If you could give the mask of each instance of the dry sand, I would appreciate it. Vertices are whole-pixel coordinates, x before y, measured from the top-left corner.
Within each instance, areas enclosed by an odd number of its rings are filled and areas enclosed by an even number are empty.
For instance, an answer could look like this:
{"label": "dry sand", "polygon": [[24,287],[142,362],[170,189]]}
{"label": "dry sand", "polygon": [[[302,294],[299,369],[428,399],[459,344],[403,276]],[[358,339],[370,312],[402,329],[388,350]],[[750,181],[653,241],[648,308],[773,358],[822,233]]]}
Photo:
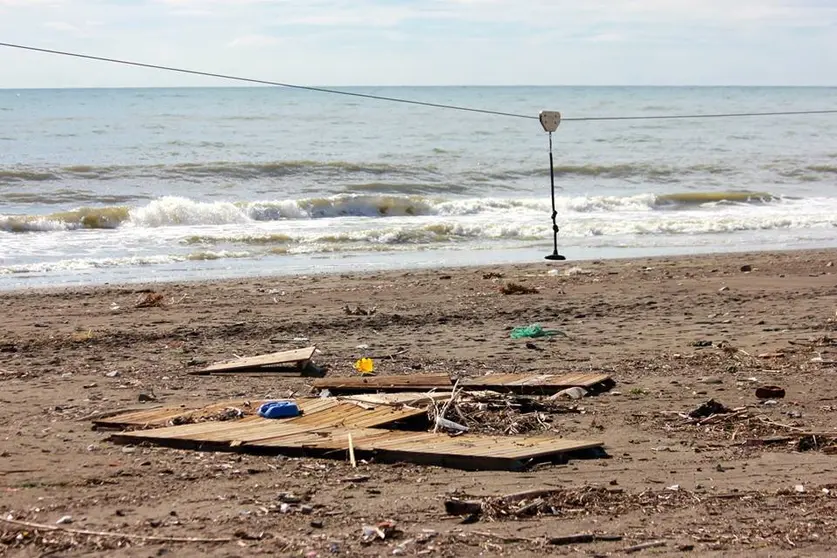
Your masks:
{"label": "dry sand", "polygon": [[[641,551],[641,555],[672,555],[691,547],[702,556],[830,556],[837,541],[837,457],[829,445],[801,452],[794,435],[803,431],[836,432],[837,280],[834,250],[566,263],[332,276],[286,277],[151,286],[166,296],[164,307],[134,308],[143,287],[133,286],[3,293],[0,347],[0,472],[2,516],[54,525],[63,515],[73,519],[63,527],[171,537],[230,537],[232,542],[215,544],[158,542],[78,535],[29,529],[0,522],[0,555],[248,556],[263,555],[330,556],[428,555],[433,556],[588,554],[618,555],[625,546],[662,539],[666,546]],[[128,449],[110,443],[83,418],[97,412],[138,405],[139,394],[152,394],[163,404],[212,402],[234,397],[269,398],[309,392],[304,378],[186,376],[202,363],[302,346],[301,336],[319,345],[315,363],[328,365],[331,375],[352,375],[351,363],[360,356],[405,353],[377,361],[379,373],[455,372],[473,375],[497,371],[608,371],[618,383],[613,392],[579,402],[585,412],[542,417],[551,430],[568,437],[604,440],[610,459],[578,460],[525,472],[469,472],[412,465],[364,463],[354,470],[342,461],[192,452],[149,447]],[[454,492],[483,497],[556,486],[567,490],[553,496],[556,514],[517,518],[486,517],[471,525],[444,514],[444,499]],[[745,416],[696,425],[679,416],[712,397],[731,407],[747,407]],[[623,541],[557,546],[544,544],[544,538],[581,532],[622,535]],[[567,335],[530,342],[509,339],[510,328],[532,323],[562,330]],[[361,545],[362,525],[393,519],[402,533],[395,538]],[[312,513],[276,513],[277,496],[288,491],[309,498]],[[775,405],[761,405],[753,391],[762,383],[784,386],[788,396]],[[502,418],[510,429],[543,428],[537,421],[511,414]],[[535,295],[503,295],[499,289],[510,281],[539,289]],[[346,305],[377,308],[372,316],[347,316]],[[777,444],[753,446],[746,441],[771,436],[786,438]],[[368,475],[367,482],[342,482],[355,475]]]}

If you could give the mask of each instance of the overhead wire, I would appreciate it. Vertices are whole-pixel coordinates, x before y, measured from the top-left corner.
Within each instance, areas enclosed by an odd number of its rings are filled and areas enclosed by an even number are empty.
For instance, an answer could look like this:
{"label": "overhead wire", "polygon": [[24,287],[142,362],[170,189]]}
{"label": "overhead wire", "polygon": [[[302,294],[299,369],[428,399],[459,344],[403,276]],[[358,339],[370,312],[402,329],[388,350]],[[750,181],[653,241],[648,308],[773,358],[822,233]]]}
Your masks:
{"label": "overhead wire", "polygon": [[[242,82],[353,97],[381,101],[499,116],[538,120],[538,116],[487,109],[409,99],[322,87],[310,86],[210,72],[101,56],[91,55],[69,51],[43,48],[13,43],[0,42],[1,47],[117,64]],[[818,110],[774,111],[762,112],[738,112],[699,114],[637,115],[611,116],[563,117],[561,122],[587,122],[705,119],[780,116],[837,114],[837,109]]]}
{"label": "overhead wire", "polygon": [[317,92],[350,96],[375,100],[408,104],[502,116],[531,119],[538,120],[537,116],[518,114],[500,111],[421,101],[320,87],[293,84],[276,81],[251,78],[174,67],[84,54],[66,51],[34,47],[10,43],[0,42],[0,46],[31,51],[132,66],[229,80]]}

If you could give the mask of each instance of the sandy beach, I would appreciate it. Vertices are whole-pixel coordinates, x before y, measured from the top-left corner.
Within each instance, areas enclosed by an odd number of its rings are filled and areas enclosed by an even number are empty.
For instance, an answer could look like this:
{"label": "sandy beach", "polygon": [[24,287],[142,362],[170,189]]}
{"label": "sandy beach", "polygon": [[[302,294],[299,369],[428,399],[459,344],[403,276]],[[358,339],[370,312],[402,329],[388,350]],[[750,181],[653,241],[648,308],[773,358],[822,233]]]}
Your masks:
{"label": "sandy beach", "polygon": [[[837,433],[834,379],[837,368],[837,250],[674,257],[373,273],[23,291],[0,293],[3,326],[0,338],[0,472],[2,517],[54,526],[62,516],[72,518],[57,527],[160,537],[228,538],[230,542],[208,543],[72,534],[0,522],[0,556],[184,556],[379,556],[390,555],[467,556],[619,555],[629,546],[662,540],[639,555],[675,555],[690,549],[701,556],[831,556],[837,541],[837,485],[834,438],[823,436],[802,444],[800,433]],[[472,376],[497,372],[605,371],[617,382],[611,392],[578,400],[576,412],[533,418],[510,412],[497,419],[513,428],[603,441],[608,459],[577,460],[524,472],[470,472],[420,465],[361,463],[354,470],[345,460],[274,457],[114,445],[91,427],[89,417],[114,409],[215,402],[236,398],[266,399],[310,394],[310,378],[280,376],[193,376],[186,373],[216,361],[307,346],[317,345],[316,365],[328,367],[328,376],[350,376],[356,358],[373,356],[379,375],[439,372]],[[445,513],[444,500],[453,493],[487,497],[543,488],[562,488],[554,515],[484,517],[471,525]],[[731,415],[700,424],[683,416],[711,398],[735,410]],[[511,328],[537,323],[564,333],[540,340],[510,339]],[[393,520],[401,534],[367,544],[361,541],[363,526]],[[311,507],[301,514],[273,511],[281,493],[301,494]],[[617,534],[622,539],[551,545],[548,538],[577,533]],[[767,405],[754,396],[762,385],[782,386],[787,396]],[[160,307],[135,307],[151,289],[165,296]],[[532,288],[531,294],[502,294],[509,282]],[[345,306],[372,310],[369,315],[351,315]],[[473,422],[473,430],[487,432],[496,425]]]}

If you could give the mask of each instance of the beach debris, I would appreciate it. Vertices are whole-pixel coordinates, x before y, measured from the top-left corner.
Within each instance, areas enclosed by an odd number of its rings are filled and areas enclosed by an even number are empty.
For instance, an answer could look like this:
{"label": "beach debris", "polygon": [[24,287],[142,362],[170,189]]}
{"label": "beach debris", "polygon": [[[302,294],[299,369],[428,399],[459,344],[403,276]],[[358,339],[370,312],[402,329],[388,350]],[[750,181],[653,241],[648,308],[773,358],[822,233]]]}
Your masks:
{"label": "beach debris", "polygon": [[692,418],[706,418],[713,415],[728,414],[732,412],[732,410],[721,403],[713,399],[712,398],[695,409],[689,412],[688,416]]}
{"label": "beach debris", "polygon": [[570,277],[578,275],[589,275],[593,273],[578,266],[574,266],[564,270],[563,275],[567,277]]}
{"label": "beach debris", "polygon": [[373,359],[366,357],[359,359],[353,364],[354,368],[359,374],[364,375],[370,375],[374,374],[375,368]]}
{"label": "beach debris", "polygon": [[372,477],[368,475],[355,475],[355,476],[344,478],[340,480],[340,482],[351,483],[361,483],[369,481]]}
{"label": "beach debris", "polygon": [[627,547],[622,549],[621,552],[628,554],[637,552],[648,549],[661,547],[666,546],[667,542],[662,540],[656,540],[658,541],[653,541],[642,543]]}
{"label": "beach debris", "polygon": [[216,363],[199,370],[188,372],[191,375],[239,374],[294,374],[306,377],[324,377],[327,370],[313,364],[311,360],[316,350],[315,346],[305,347],[305,348],[283,351],[250,357],[239,357],[233,360],[229,360]]}
{"label": "beach debris", "polygon": [[388,538],[393,538],[398,532],[394,521],[388,520],[379,523],[373,526],[367,525],[363,525],[362,529],[361,542],[365,544],[369,544],[377,540],[385,540]]}
{"label": "beach debris", "polygon": [[481,500],[465,500],[455,497],[446,500],[444,504],[445,508],[445,512],[449,515],[457,516],[477,514],[482,514],[483,504]]}
{"label": "beach debris", "polygon": [[437,428],[442,428],[446,430],[456,432],[463,433],[468,431],[470,429],[468,427],[457,423],[442,417],[443,416],[437,416],[435,422]]}
{"label": "beach debris", "polygon": [[745,273],[750,272],[754,269],[753,268],[751,265],[747,264],[740,266],[740,271]]}
{"label": "beach debris", "polygon": [[581,534],[576,534],[552,537],[547,539],[547,544],[555,546],[560,546],[574,544],[579,544],[597,542],[611,542],[624,540],[621,535],[594,534],[588,533],[579,533]]}
{"label": "beach debris", "polygon": [[299,408],[295,402],[286,400],[281,400],[279,401],[269,401],[260,406],[258,410],[258,415],[264,418],[275,419],[290,418],[298,416],[301,414]]}
{"label": "beach debris", "polygon": [[138,401],[141,402],[152,402],[157,400],[156,396],[153,392],[153,390],[152,390],[148,393],[140,393],[138,396]]}
{"label": "beach debris", "polygon": [[145,541],[169,542],[192,543],[228,543],[233,539],[227,538],[207,538],[185,537],[173,537],[102,531],[96,531],[80,529],[73,529],[57,525],[51,525],[13,519],[10,514],[9,516],[0,516],[0,521],[9,524],[30,529],[55,532],[59,531],[71,534],[78,535],[98,537],[107,537]]}
{"label": "beach debris", "polygon": [[73,332],[71,336],[72,340],[79,343],[89,341],[94,338],[95,335],[92,329],[82,330],[84,329],[80,329]]}
{"label": "beach debris", "polygon": [[349,432],[347,438],[349,459],[351,467],[356,468],[357,466],[355,451],[352,434],[353,433]]}
{"label": "beach debris", "polygon": [[[437,410],[434,401],[434,409],[436,417],[433,432],[437,432],[440,427],[447,427],[446,422],[450,424],[455,425],[453,430],[457,430],[456,427],[463,428],[462,426],[450,421],[445,421],[445,415],[451,405],[455,403],[460,393],[458,390],[460,379],[457,378],[450,397],[444,404],[441,410]],[[463,430],[459,430],[459,432],[463,432]]]}
{"label": "beach debris", "polygon": [[526,326],[514,327],[510,333],[510,337],[513,339],[551,337],[549,336],[561,335],[566,337],[566,334],[559,330],[549,330],[545,329],[539,324],[533,324]]}
{"label": "beach debris", "polygon": [[60,518],[56,521],[56,525],[58,525],[69,524],[73,522],[73,518],[69,515],[65,515]]}
{"label": "beach debris", "polygon": [[537,288],[530,287],[513,282],[509,282],[504,285],[500,288],[500,292],[505,295],[523,295],[536,294],[539,292]]}
{"label": "beach debris", "polygon": [[786,394],[785,389],[779,386],[770,385],[766,386],[762,386],[756,389],[755,392],[756,397],[763,400],[770,399],[780,399],[785,397]]}
{"label": "beach debris", "polygon": [[150,291],[139,297],[139,298],[135,304],[135,308],[142,308],[161,307],[165,305],[165,296],[161,293],[153,291]]}
{"label": "beach debris", "polygon": [[562,390],[549,397],[553,400],[561,398],[566,398],[576,400],[581,399],[588,394],[587,390],[577,386]]}
{"label": "beach debris", "polygon": [[[507,374],[497,373],[461,379],[460,384],[467,392],[486,390],[497,392],[539,395],[548,395],[572,387],[582,387],[590,392],[600,393],[610,389],[616,384],[608,374],[589,372],[571,372],[562,374],[549,374],[515,373]],[[404,374],[402,375],[337,377],[318,379],[313,382],[313,387],[320,390],[327,389],[333,394],[338,395],[353,393],[388,392],[451,391],[453,382],[449,374]]]}
{"label": "beach debris", "polygon": [[376,306],[369,308],[364,308],[360,306],[356,306],[352,307],[347,304],[343,308],[344,312],[348,315],[355,316],[370,316],[375,314],[377,310]]}

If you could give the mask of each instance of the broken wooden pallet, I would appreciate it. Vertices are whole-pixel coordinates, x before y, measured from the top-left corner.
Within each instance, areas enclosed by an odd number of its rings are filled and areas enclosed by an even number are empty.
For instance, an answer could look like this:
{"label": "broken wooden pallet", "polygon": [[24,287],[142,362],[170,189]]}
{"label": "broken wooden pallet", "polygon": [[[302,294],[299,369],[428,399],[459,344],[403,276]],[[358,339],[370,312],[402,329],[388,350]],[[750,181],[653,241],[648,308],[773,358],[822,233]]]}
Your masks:
{"label": "broken wooden pallet", "polygon": [[[609,375],[597,373],[570,373],[561,375],[551,374],[494,374],[471,378],[460,379],[459,386],[468,390],[486,390],[530,395],[539,394],[552,394],[571,387],[581,387],[592,392],[606,391],[616,384]],[[395,392],[425,390],[452,390],[453,382],[448,375],[403,375],[401,376],[373,376],[317,379],[313,383],[313,387],[323,390],[327,389],[333,394],[372,392]]]}
{"label": "broken wooden pallet", "polygon": [[[243,424],[247,419],[254,418],[262,421],[267,420],[270,424],[296,427],[301,425],[307,428],[333,427],[340,426],[363,427],[379,426],[418,417],[426,417],[426,405],[398,406],[368,402],[345,401],[333,398],[301,398],[295,400],[301,412],[300,416],[279,421],[263,419],[257,416],[258,408],[265,402],[261,400],[254,401],[234,400],[201,407],[178,407],[158,408],[145,411],[135,411],[93,420],[94,427],[115,429],[136,428],[154,428],[170,426],[198,426],[197,431],[202,431],[207,424]],[[244,416],[239,420],[211,420],[228,409],[240,410]]]}
{"label": "broken wooden pallet", "polygon": [[306,427],[300,424],[293,425],[288,421],[252,418],[224,423],[206,423],[116,434],[111,440],[121,443],[148,443],[175,448],[305,456],[345,458],[351,434],[354,450],[358,457],[371,457],[380,462],[406,462],[473,470],[521,470],[538,461],[565,461],[573,454],[592,451],[602,455],[601,442],[568,440],[552,435],[524,436],[488,436],[472,435],[450,436],[446,434],[364,427],[358,422],[358,427],[334,426]]}
{"label": "broken wooden pallet", "polygon": [[320,370],[310,366],[310,361],[317,347],[312,346],[305,348],[285,351],[215,363],[200,370],[188,372],[192,375],[226,374],[235,373],[279,373],[288,372],[306,375],[306,371],[310,371],[312,375],[322,375]]}

